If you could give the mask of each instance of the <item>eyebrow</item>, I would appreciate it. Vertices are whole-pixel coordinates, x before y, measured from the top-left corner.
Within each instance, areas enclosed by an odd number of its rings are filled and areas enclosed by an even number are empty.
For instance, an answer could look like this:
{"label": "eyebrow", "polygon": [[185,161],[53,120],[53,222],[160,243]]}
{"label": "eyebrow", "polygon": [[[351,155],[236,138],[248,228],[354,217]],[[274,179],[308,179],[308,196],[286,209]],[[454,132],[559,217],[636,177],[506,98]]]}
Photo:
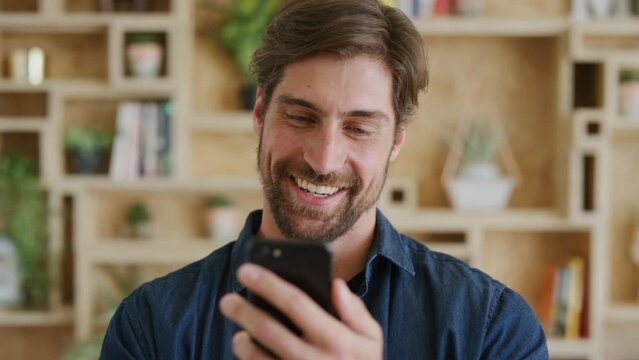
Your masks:
{"label": "eyebrow", "polygon": [[[289,95],[279,95],[276,101],[281,104],[291,105],[295,105],[307,108],[321,115],[325,114],[321,109],[314,104],[310,102],[303,99],[294,97]],[[389,116],[385,113],[381,111],[375,110],[353,110],[342,114],[344,117],[348,116],[366,118],[377,118],[386,121],[390,121]]]}

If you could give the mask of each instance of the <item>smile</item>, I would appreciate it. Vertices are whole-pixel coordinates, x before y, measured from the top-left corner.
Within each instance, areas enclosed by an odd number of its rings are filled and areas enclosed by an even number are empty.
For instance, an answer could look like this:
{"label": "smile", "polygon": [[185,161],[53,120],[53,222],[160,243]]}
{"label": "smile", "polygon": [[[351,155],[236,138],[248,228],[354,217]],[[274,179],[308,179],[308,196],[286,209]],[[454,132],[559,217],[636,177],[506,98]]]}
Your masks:
{"label": "smile", "polygon": [[337,187],[326,186],[322,186],[316,185],[308,181],[294,177],[295,182],[299,188],[316,197],[325,197],[330,196],[338,192],[341,189]]}

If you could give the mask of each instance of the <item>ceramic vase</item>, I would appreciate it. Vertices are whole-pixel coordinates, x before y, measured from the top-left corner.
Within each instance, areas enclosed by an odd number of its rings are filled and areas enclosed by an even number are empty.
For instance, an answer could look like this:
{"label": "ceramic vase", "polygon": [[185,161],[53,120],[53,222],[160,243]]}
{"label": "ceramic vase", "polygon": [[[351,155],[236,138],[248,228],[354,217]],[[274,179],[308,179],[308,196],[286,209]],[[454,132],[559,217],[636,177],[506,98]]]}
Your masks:
{"label": "ceramic vase", "polygon": [[156,78],[159,76],[163,60],[164,50],[162,46],[158,43],[149,42],[147,43],[133,43],[128,46],[127,51],[127,57],[130,71],[134,77],[142,79],[151,79]]}

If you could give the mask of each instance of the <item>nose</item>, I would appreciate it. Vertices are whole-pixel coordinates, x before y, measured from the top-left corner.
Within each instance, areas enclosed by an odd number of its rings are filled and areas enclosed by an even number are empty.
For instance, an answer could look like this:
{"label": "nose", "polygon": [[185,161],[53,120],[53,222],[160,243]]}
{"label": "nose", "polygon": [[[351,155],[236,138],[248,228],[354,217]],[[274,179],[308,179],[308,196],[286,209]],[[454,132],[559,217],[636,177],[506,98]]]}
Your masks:
{"label": "nose", "polygon": [[327,125],[319,128],[311,134],[304,144],[304,159],[313,169],[317,174],[324,175],[332,173],[342,168],[346,159],[347,149],[347,145],[342,136],[341,132],[338,126],[333,126]]}

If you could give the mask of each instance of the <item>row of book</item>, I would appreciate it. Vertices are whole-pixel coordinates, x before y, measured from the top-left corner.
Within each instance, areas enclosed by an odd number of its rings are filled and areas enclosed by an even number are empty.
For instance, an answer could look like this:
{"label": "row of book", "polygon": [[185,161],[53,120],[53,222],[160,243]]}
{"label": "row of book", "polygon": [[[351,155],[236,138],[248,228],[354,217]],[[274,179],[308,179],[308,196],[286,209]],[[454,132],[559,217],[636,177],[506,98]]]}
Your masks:
{"label": "row of book", "polygon": [[172,103],[168,101],[159,102],[155,101],[142,102],[136,101],[127,101],[119,104],[117,113],[116,126],[116,134],[113,142],[109,176],[114,180],[135,180],[141,178],[165,177],[171,175],[172,169],[171,149],[172,125]]}
{"label": "row of book", "polygon": [[483,9],[483,1],[473,0],[388,0],[382,0],[385,4],[399,8],[406,14],[413,18],[423,18],[435,16],[446,16],[455,14],[466,15],[480,15]]}
{"label": "row of book", "polygon": [[585,260],[580,256],[571,257],[568,262],[562,265],[547,265],[544,270],[539,312],[540,320],[548,337],[575,339],[588,336],[588,283],[585,264]]}

